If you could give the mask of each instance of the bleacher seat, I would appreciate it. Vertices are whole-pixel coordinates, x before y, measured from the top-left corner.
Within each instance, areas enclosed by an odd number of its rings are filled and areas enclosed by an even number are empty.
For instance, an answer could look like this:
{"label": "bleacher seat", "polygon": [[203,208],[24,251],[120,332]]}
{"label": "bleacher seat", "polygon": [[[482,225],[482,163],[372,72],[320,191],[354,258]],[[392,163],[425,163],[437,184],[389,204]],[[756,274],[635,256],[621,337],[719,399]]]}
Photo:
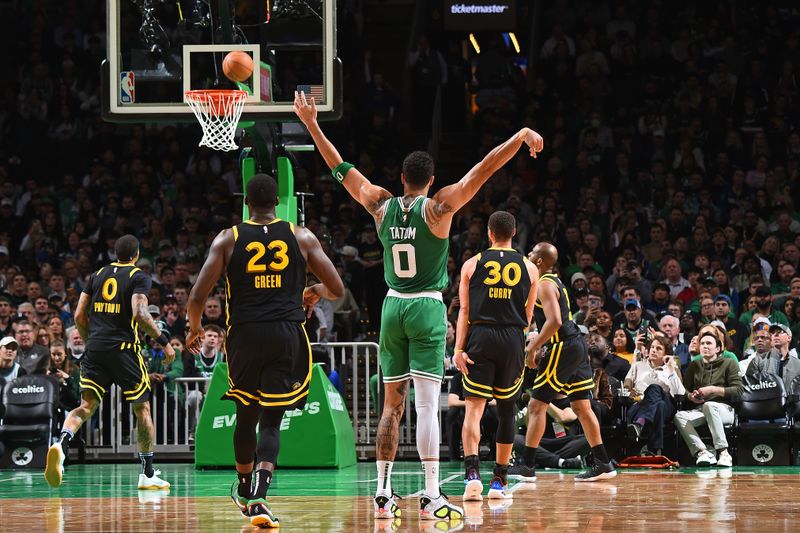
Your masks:
{"label": "bleacher seat", "polygon": [[790,456],[793,465],[800,465],[800,375],[791,383],[787,392],[787,415],[790,427],[789,431],[790,439]]}
{"label": "bleacher seat", "polygon": [[790,462],[789,427],[786,409],[786,393],[783,381],[778,375],[767,373],[761,373],[751,376],[746,376],[744,392],[737,408],[736,438],[737,446],[737,464],[749,466],[788,466]]}
{"label": "bleacher seat", "polygon": [[0,440],[6,449],[0,460],[0,468],[44,468],[46,453],[50,443],[50,439],[57,427],[58,388],[51,378],[41,375],[27,375],[16,378],[5,385],[2,396],[5,411],[0,428]]}

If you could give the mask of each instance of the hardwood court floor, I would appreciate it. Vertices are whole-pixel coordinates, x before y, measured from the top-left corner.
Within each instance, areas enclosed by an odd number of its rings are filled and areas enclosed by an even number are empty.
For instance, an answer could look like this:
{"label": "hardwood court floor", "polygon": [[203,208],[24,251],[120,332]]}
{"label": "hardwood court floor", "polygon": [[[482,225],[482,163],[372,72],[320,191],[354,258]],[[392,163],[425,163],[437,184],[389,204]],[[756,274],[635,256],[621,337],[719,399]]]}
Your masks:
{"label": "hardwood court floor", "polygon": [[[513,484],[514,498],[511,504],[469,503],[465,506],[466,518],[462,523],[419,522],[416,493],[423,487],[420,469],[416,463],[397,463],[393,478],[396,492],[408,496],[400,502],[404,516],[397,522],[373,521],[371,496],[375,482],[374,464],[364,463],[342,470],[279,470],[269,494],[272,508],[281,521],[281,532],[432,531],[487,531],[492,533],[547,531],[625,532],[742,531],[800,531],[800,468],[744,468],[705,470],[686,469],[670,472],[625,471],[609,482],[580,484],[572,481],[572,473],[541,471],[536,484]],[[155,531],[160,532],[187,531],[257,531],[242,518],[227,496],[235,477],[231,471],[195,471],[190,464],[159,465],[165,478],[173,484],[169,493],[135,490],[138,464],[116,465],[75,465],[68,468],[61,489],[49,489],[39,471],[0,471],[0,532],[27,532]],[[463,488],[460,463],[442,463],[442,489],[459,503]]]}

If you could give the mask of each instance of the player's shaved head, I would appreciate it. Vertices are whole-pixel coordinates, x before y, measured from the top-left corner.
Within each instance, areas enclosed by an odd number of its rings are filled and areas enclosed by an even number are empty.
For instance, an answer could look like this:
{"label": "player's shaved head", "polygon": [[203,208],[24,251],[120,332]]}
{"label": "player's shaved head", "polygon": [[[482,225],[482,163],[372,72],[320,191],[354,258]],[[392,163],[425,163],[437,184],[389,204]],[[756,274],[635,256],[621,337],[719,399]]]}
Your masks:
{"label": "player's shaved head", "polygon": [[508,241],[515,235],[516,223],[514,216],[505,211],[495,211],[490,217],[488,223],[488,227],[491,232],[498,241]]}
{"label": "player's shaved head", "polygon": [[541,272],[549,271],[558,260],[558,253],[557,249],[553,244],[546,242],[542,242],[535,245],[532,251],[529,255],[529,259],[534,263]]}
{"label": "player's shaved head", "polygon": [[138,256],[139,250],[139,241],[134,235],[126,234],[116,240],[114,248],[118,261],[123,262],[129,262],[133,260]]}
{"label": "player's shaved head", "polygon": [[247,185],[246,196],[246,203],[252,209],[268,210],[273,209],[277,203],[278,186],[274,178],[267,174],[259,173],[252,177]]}

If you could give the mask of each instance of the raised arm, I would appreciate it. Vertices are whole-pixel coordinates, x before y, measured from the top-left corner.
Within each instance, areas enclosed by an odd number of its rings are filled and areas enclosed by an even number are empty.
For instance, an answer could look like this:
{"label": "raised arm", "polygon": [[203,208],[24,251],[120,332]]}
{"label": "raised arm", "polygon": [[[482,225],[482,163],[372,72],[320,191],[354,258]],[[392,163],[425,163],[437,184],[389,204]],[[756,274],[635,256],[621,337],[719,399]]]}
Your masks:
{"label": "raised arm", "polygon": [[317,113],[314,98],[310,98],[310,105],[306,99],[305,94],[295,92],[294,112],[307,128],[316,146],[328,167],[333,173],[333,177],[343,184],[349,195],[360,204],[379,222],[380,210],[386,200],[392,197],[391,193],[380,187],[373,184],[352,165],[343,164],[343,160],[337,149],[327,138],[322,131],[317,121]]}
{"label": "raised arm", "polygon": [[189,319],[190,333],[186,340],[186,348],[195,354],[199,353],[200,345],[204,332],[201,323],[202,315],[208,295],[223,273],[227,262],[226,250],[232,250],[234,238],[231,229],[225,229],[218,234],[213,241],[207,258],[189,295],[187,310]]}
{"label": "raised arm", "polygon": [[426,216],[432,225],[449,218],[464,205],[471,200],[483,184],[515,155],[523,143],[527,144],[531,156],[535,157],[543,148],[543,139],[539,134],[528,128],[523,128],[513,136],[486,155],[483,160],[473,167],[459,182],[445,187],[438,191],[426,205]]}

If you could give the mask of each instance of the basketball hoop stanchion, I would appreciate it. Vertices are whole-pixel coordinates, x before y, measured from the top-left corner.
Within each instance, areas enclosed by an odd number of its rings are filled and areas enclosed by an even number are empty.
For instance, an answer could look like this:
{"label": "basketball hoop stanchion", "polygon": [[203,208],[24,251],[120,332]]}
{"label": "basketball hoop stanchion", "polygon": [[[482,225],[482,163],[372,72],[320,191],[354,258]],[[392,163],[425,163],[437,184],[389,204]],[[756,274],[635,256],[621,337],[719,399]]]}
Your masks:
{"label": "basketball hoop stanchion", "polygon": [[222,151],[231,151],[239,148],[234,141],[235,132],[248,95],[246,91],[238,90],[193,90],[184,92],[184,100],[190,106],[203,130],[203,136],[198,145]]}

